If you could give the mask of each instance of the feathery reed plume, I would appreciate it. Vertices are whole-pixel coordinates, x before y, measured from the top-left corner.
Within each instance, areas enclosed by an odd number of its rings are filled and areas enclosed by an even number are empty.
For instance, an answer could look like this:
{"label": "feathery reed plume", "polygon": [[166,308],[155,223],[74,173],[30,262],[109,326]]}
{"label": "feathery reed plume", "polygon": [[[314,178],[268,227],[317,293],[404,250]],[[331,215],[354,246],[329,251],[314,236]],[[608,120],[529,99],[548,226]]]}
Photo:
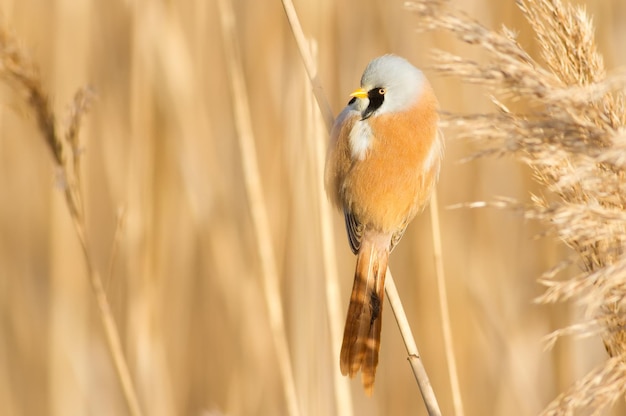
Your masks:
{"label": "feathery reed plume", "polygon": [[[99,273],[94,267],[87,240],[82,191],[80,184],[80,170],[81,150],[78,139],[82,117],[86,113],[93,98],[93,94],[90,89],[79,89],[70,108],[66,131],[62,134],[57,124],[55,114],[50,102],[48,95],[42,85],[38,67],[25,53],[15,37],[4,28],[0,26],[0,77],[25,98],[37,121],[38,127],[62,176],[63,189],[68,209],[83,252],[88,276],[99,310],[99,315],[103,324],[105,335],[121,387],[131,414],[137,416],[142,414],[136,392],[124,354],[120,338]],[[71,158],[65,156],[69,149]]]}
{"label": "feathery reed plume", "polygon": [[16,90],[24,95],[28,103],[32,108],[40,129],[57,165],[63,166],[64,162],[63,143],[56,135],[55,118],[49,103],[48,97],[42,87],[38,68],[23,51],[16,38],[5,29],[1,27],[0,32],[0,76]]}
{"label": "feathery reed plume", "polygon": [[[441,0],[420,0],[406,4],[408,8],[418,14],[423,29],[449,31],[463,42],[477,46],[487,53],[488,62],[482,63],[443,52],[436,54],[436,69],[442,74],[459,77],[466,82],[482,85],[491,91],[496,111],[492,113],[450,116],[447,122],[459,128],[458,138],[477,142],[482,149],[478,156],[513,155],[532,168],[536,181],[557,198],[548,199],[534,195],[525,212],[526,217],[537,219],[570,248],[581,269],[579,274],[559,281],[554,279],[555,270],[548,271],[540,280],[548,289],[537,301],[551,303],[574,299],[584,306],[588,322],[554,333],[551,340],[568,333],[600,334],[610,358],[601,366],[584,377],[548,405],[543,414],[571,414],[579,408],[599,414],[626,393],[626,259],[624,248],[626,240],[626,182],[624,88],[626,84],[623,75],[607,77],[602,58],[596,48],[592,21],[583,10],[556,0],[518,0],[517,4],[530,24],[541,50],[543,64],[535,60],[518,44],[512,31],[505,28],[498,32],[491,31]],[[507,100],[527,103],[527,111],[511,111],[505,104]]]}

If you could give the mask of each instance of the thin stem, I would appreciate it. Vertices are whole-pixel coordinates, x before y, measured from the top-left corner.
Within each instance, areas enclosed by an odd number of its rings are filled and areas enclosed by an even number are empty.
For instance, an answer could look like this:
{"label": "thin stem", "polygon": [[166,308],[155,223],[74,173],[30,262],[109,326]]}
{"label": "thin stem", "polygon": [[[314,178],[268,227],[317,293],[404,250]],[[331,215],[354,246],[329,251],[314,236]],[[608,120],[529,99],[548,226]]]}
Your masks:
{"label": "thin stem", "polygon": [[[335,252],[334,236],[331,215],[332,210],[325,194],[323,181],[318,178],[323,177],[325,152],[325,140],[315,134],[314,163],[316,170],[317,196],[322,246],[322,257],[325,279],[326,303],[330,332],[331,348],[333,353],[340,350],[342,341],[341,334],[342,317],[341,308],[341,302]],[[294,36],[311,85],[313,93],[324,122],[326,132],[330,132],[334,122],[334,116],[317,75],[317,65],[301,26],[293,4],[290,0],[281,0],[289,23]],[[349,380],[343,377],[340,372],[335,370],[333,373],[336,411],[338,415],[350,416],[354,413]],[[311,125],[316,126],[315,121]]]}
{"label": "thin stem", "polygon": [[[322,260],[325,279],[326,305],[330,332],[331,350],[333,355],[340,351],[342,339],[341,333],[343,321],[336,254],[332,220],[332,209],[326,195],[322,178],[324,170],[327,136],[326,130],[320,128],[318,112],[313,107],[312,100],[308,100],[311,104],[311,115],[313,130],[313,148],[314,164],[316,168],[314,181],[316,185],[322,247]],[[352,416],[354,412],[350,388],[349,379],[343,377],[339,370],[332,371],[334,383],[335,403],[337,415],[346,416]]]}
{"label": "thin stem", "polygon": [[300,414],[284,321],[284,315],[276,266],[266,205],[261,187],[259,170],[247,94],[243,71],[243,66],[236,33],[236,23],[231,1],[219,0],[218,4],[227,64],[230,77],[237,133],[241,155],[244,178],[249,204],[258,254],[261,265],[262,280],[271,331],[289,415],[295,416]]}
{"label": "thin stem", "polygon": [[464,409],[461,395],[455,356],[449,309],[443,262],[441,236],[438,209],[438,201],[436,188],[431,197],[430,208],[433,242],[434,258],[436,273],[439,298],[440,311],[442,319],[442,328],[450,381],[454,408],[457,416],[464,416]]}
{"label": "thin stem", "polygon": [[424,401],[429,416],[442,416],[438,403],[419,353],[396,287],[393,277],[388,267],[386,277],[385,288],[386,296],[389,302],[393,312],[407,351],[408,359]]}
{"label": "thin stem", "polygon": [[84,224],[78,217],[73,216],[73,221],[75,229],[79,239],[85,260],[89,280],[93,290],[100,313],[99,315],[103,325],[107,342],[121,386],[123,392],[131,415],[136,416],[141,416],[142,414],[134,384],[126,361],[118,329],[116,324],[99,274],[92,265],[91,258],[86,239]]}
{"label": "thin stem", "polygon": [[330,131],[334,122],[334,116],[323,89],[317,73],[317,66],[309,50],[307,41],[303,31],[297,14],[294,6],[291,0],[281,0],[289,24],[295,39],[306,71],[309,78],[314,95],[328,131]]}

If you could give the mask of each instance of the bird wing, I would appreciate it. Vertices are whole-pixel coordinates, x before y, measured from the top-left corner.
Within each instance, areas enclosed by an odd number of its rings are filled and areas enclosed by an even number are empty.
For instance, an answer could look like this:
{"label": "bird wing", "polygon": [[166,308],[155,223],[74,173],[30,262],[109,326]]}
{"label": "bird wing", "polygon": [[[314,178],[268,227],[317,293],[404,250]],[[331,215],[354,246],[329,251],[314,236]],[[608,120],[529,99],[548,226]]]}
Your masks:
{"label": "bird wing", "polygon": [[[358,220],[354,214],[345,209],[344,210],[344,218],[349,242],[351,249],[354,254],[358,253],[360,248],[364,230],[364,225],[360,222]],[[391,252],[402,238],[408,225],[408,221],[405,221],[401,227],[392,234],[389,247],[389,252]]]}
{"label": "bird wing", "polygon": [[354,214],[345,209],[344,210],[344,216],[347,234],[348,235],[349,243],[353,253],[357,254],[360,248],[363,235],[364,225],[360,222],[358,220]]}

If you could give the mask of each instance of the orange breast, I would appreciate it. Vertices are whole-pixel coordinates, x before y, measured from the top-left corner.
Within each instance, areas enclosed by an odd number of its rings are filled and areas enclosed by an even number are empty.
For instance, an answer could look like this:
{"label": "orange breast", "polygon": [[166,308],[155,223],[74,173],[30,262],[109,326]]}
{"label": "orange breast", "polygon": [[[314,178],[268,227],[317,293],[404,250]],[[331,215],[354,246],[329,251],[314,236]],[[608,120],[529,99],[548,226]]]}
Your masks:
{"label": "orange breast", "polygon": [[335,166],[327,167],[327,185],[335,194],[333,198],[336,202],[354,213],[358,219],[368,227],[387,232],[392,232],[402,227],[416,215],[427,202],[439,170],[441,151],[437,130],[437,102],[431,89],[427,86],[418,102],[406,112],[374,116],[368,119],[373,135],[372,142],[364,160],[353,160],[350,155],[349,140],[349,132],[357,117],[346,121],[336,135],[337,141],[330,153],[328,163]]}

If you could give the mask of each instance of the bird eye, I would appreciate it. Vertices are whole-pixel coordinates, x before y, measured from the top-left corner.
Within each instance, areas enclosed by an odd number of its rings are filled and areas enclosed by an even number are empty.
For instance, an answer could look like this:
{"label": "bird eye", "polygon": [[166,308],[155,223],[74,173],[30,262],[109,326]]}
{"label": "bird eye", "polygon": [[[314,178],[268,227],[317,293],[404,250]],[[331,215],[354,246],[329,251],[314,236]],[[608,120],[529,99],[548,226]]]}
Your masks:
{"label": "bird eye", "polygon": [[384,88],[379,88],[378,90],[378,94],[382,96],[383,95],[386,93],[386,89]]}

